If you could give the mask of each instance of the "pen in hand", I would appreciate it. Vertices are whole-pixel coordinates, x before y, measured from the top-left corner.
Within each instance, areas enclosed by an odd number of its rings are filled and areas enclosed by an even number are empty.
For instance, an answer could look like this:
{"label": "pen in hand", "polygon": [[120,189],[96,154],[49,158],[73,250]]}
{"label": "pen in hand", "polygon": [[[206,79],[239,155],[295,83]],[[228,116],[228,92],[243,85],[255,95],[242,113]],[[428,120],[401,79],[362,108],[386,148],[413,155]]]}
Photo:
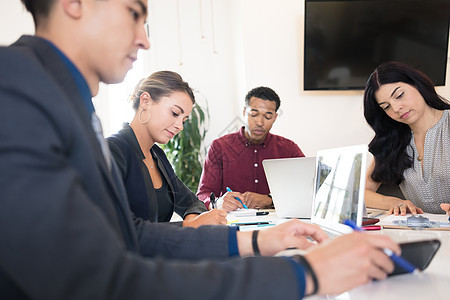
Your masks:
{"label": "pen in hand", "polygon": [[[236,197],[233,197],[236,199],[242,204],[245,209],[249,209],[248,208],[243,202],[240,198]],[[226,187],[227,192],[232,192],[232,190],[228,187]]]}
{"label": "pen in hand", "polygon": [[212,191],[210,194],[210,201],[213,209],[217,208],[216,207],[216,198],[214,193]]}
{"label": "pen in hand", "polygon": [[[409,273],[421,272],[416,267],[402,257],[395,254],[391,249],[385,248],[384,247],[383,252],[387,255],[388,255],[395,264],[402,268]],[[344,221],[344,224],[352,228],[353,230],[358,231],[362,231],[362,229],[357,226],[352,220],[348,219]]]}

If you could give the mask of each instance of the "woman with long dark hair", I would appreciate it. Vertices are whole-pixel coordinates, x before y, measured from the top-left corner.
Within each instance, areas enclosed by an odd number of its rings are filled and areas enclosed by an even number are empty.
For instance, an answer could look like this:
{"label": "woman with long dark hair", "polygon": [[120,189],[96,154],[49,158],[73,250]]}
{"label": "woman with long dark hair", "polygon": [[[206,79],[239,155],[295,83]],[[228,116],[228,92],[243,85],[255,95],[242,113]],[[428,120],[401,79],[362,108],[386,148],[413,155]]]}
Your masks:
{"label": "woman with long dark hair", "polygon": [[[421,72],[399,62],[388,62],[379,66],[369,77],[364,94],[364,114],[367,121],[375,132],[375,136],[369,145],[369,150],[375,157],[369,169],[366,184],[366,205],[370,207],[389,209],[389,213],[405,215],[408,211],[414,214],[423,212],[436,213],[442,213],[441,208],[448,212],[450,208],[450,164],[450,103],[445,99],[437,94],[431,80]],[[388,185],[398,185],[405,196],[406,200],[382,195],[375,192],[382,183]]]}

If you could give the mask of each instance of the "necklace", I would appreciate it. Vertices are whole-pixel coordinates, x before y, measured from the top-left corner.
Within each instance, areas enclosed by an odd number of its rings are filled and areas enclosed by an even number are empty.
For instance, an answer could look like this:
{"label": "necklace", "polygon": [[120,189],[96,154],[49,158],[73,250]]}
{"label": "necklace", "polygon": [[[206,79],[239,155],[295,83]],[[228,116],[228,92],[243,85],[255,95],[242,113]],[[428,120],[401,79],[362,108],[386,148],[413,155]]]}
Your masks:
{"label": "necklace", "polygon": [[146,159],[148,158],[145,158],[144,161],[145,164],[152,169],[154,169],[154,162],[152,158],[152,163],[149,163],[151,162]]}
{"label": "necklace", "polygon": [[[428,128],[426,132],[428,132],[429,129],[433,126],[435,118],[436,110],[437,109],[433,109],[433,117],[429,127]],[[420,163],[423,159],[423,157],[424,156],[420,155],[419,150],[417,150],[418,154],[417,159]],[[424,149],[423,152],[425,151]],[[425,145],[424,146],[425,148]]]}

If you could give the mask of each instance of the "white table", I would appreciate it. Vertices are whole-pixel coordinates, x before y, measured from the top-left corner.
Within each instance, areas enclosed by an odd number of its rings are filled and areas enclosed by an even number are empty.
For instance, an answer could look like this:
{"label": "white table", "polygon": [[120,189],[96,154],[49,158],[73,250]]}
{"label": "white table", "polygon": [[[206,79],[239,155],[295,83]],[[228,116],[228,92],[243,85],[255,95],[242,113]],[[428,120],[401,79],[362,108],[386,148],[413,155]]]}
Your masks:
{"label": "white table", "polygon": [[421,274],[405,274],[393,276],[383,281],[374,281],[370,283],[356,288],[343,294],[337,296],[319,297],[309,297],[306,299],[337,299],[341,300],[348,299],[368,299],[391,300],[406,299],[411,300],[422,299],[431,300],[450,299],[450,231],[421,231],[390,229],[384,229],[377,232],[372,232],[369,234],[381,234],[389,236],[394,240],[398,242],[408,242],[436,238],[441,241],[441,246],[429,266]]}
{"label": "white table", "polygon": [[[390,237],[397,242],[408,242],[431,239],[435,238],[441,240],[441,246],[429,266],[422,272],[418,274],[405,274],[393,276],[383,281],[374,281],[370,283],[356,288],[340,295],[315,296],[305,298],[311,300],[325,299],[348,300],[374,299],[381,300],[397,300],[401,299],[414,300],[424,299],[427,300],[450,300],[450,231],[411,230],[389,229],[383,229],[379,231],[371,231],[366,234],[382,234]],[[272,221],[277,222],[276,213],[272,210],[268,216],[248,217],[239,219],[239,221]],[[239,230],[254,230],[255,227],[242,226]]]}

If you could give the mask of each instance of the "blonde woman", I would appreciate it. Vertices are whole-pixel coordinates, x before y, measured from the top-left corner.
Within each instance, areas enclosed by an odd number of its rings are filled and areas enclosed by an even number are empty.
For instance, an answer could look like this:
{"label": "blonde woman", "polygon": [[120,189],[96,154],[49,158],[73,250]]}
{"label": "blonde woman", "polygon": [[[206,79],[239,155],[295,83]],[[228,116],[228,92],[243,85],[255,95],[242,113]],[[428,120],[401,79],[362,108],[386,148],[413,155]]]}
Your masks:
{"label": "blonde woman", "polygon": [[176,175],[164,152],[156,143],[165,144],[183,129],[183,123],[188,119],[195,102],[195,97],[188,83],[183,81],[179,74],[169,71],[159,71],[140,81],[131,97],[132,104],[135,111],[135,116],[129,124],[124,124],[123,129],[108,139],[111,152],[117,163],[127,191],[130,207],[134,214],[140,218],[154,222],[169,222],[174,212],[183,218],[183,226],[197,227],[201,225],[226,225],[226,212],[221,210],[208,211],[202,201],[190,190],[185,185]]}

